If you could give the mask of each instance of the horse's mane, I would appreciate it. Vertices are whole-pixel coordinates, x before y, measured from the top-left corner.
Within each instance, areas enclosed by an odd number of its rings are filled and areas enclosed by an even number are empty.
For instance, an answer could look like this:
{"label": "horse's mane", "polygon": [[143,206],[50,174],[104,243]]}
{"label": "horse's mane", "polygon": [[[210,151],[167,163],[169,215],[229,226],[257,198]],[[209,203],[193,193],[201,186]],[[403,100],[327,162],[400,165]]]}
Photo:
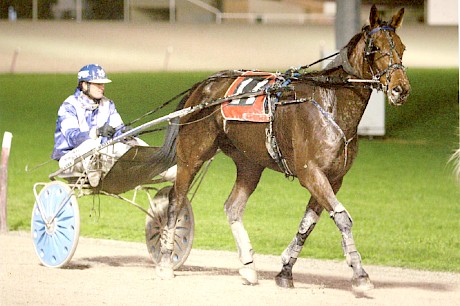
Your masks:
{"label": "horse's mane", "polygon": [[358,43],[362,38],[365,32],[367,27],[369,27],[370,26],[367,26],[363,27],[363,29],[364,30],[354,35],[348,43],[345,48],[347,48],[347,56],[349,57],[356,47]]}

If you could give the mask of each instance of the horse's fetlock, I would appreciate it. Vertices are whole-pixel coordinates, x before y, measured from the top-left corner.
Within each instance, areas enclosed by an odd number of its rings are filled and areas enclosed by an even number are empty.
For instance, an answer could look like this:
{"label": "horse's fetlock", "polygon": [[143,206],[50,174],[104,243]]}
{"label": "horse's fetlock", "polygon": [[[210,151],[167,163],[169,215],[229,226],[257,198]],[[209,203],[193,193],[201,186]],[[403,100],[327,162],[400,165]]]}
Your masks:
{"label": "horse's fetlock", "polygon": [[291,242],[288,246],[283,252],[281,256],[281,260],[284,265],[289,263],[293,259],[297,259],[300,252],[301,252],[303,245],[299,245],[297,235]]}
{"label": "horse's fetlock", "polygon": [[357,251],[353,251],[355,252],[350,252],[346,254],[346,261],[349,267],[357,267],[361,265],[361,256],[359,252]]}
{"label": "horse's fetlock", "polygon": [[280,272],[276,275],[275,280],[277,285],[284,288],[290,288],[294,287],[293,283],[292,268],[294,264],[295,260],[295,258],[293,263],[285,264],[283,266]]}

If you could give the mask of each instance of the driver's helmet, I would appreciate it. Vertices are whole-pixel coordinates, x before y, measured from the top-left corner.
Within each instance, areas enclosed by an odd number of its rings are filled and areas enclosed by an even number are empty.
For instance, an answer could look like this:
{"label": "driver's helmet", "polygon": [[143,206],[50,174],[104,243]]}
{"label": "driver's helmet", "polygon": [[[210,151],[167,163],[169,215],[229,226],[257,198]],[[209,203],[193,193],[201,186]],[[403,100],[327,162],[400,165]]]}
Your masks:
{"label": "driver's helmet", "polygon": [[78,73],[78,81],[79,83],[84,81],[86,82],[103,84],[113,82],[109,79],[108,79],[106,74],[104,70],[100,65],[96,64],[90,64],[81,68]]}

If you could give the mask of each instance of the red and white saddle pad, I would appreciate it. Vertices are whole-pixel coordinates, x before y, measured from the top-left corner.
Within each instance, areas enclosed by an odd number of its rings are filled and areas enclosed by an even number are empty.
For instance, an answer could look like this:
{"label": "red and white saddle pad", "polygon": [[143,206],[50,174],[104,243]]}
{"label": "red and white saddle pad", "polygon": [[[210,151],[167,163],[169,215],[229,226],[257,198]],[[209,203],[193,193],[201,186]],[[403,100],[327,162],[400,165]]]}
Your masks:
{"label": "red and white saddle pad", "polygon": [[[246,98],[237,98],[221,104],[221,109],[223,117],[227,120],[258,122],[270,122],[270,117],[266,106],[267,95],[265,94],[255,96]],[[247,71],[235,80],[228,89],[224,97],[229,97],[240,94],[253,92],[255,93],[265,89],[276,81],[276,75],[272,73],[255,71]]]}

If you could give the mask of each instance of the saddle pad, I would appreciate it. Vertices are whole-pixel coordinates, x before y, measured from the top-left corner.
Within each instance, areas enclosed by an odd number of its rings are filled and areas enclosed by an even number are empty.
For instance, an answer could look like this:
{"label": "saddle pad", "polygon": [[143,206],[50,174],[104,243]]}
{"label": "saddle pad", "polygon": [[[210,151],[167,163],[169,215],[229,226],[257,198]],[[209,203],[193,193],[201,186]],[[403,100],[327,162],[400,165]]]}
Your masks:
{"label": "saddle pad", "polygon": [[[236,98],[221,104],[221,111],[225,120],[247,121],[254,122],[269,122],[270,119],[266,105],[267,95],[263,94],[252,97],[244,98]],[[243,93],[258,92],[265,89],[269,86],[274,83],[276,79],[276,75],[272,73],[255,71],[247,71],[235,80],[228,89],[224,97],[229,97]]]}

